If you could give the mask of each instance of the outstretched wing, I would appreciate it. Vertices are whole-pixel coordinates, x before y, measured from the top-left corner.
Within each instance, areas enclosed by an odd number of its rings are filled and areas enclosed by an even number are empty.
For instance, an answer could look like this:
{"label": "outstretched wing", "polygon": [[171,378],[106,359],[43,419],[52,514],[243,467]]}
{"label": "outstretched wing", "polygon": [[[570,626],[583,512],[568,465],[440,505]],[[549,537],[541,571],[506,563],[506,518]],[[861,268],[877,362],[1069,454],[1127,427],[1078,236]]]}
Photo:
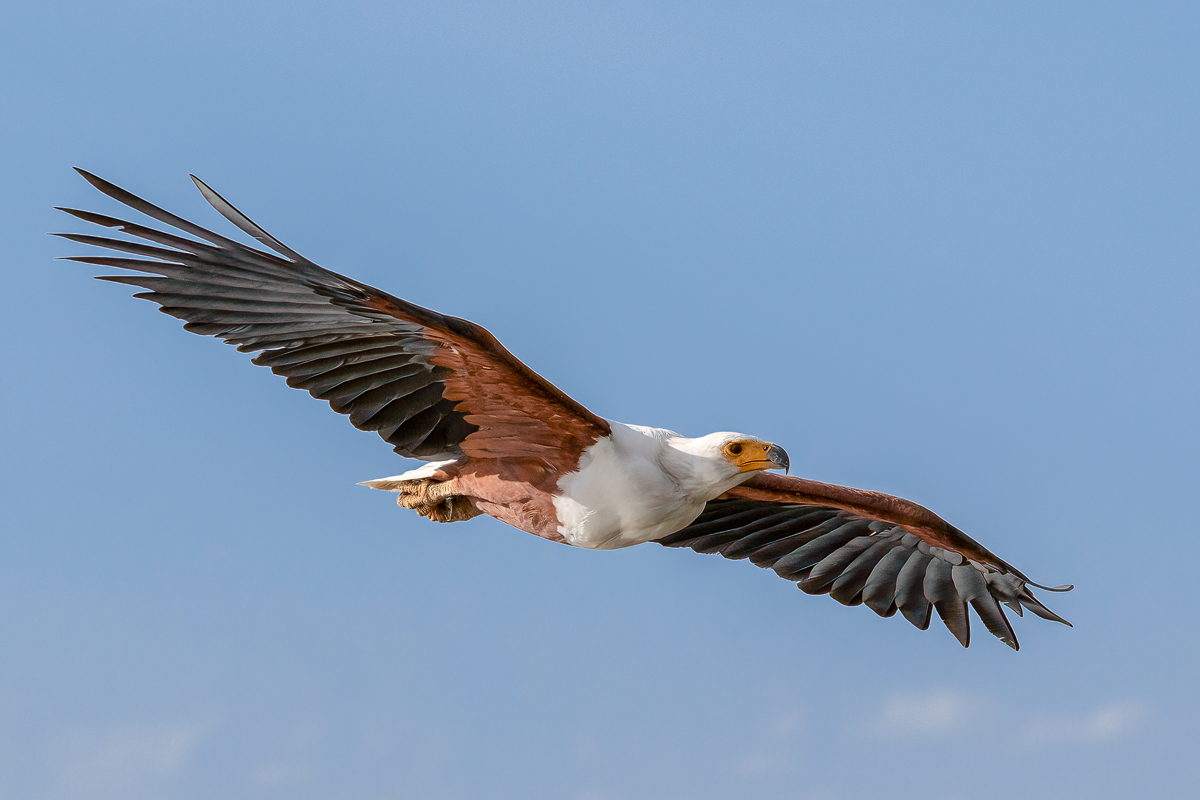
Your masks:
{"label": "outstretched wing", "polygon": [[152,244],[91,235],[57,234],[67,239],[141,257],[86,256],[69,259],[139,273],[100,279],[149,289],[135,296],[158,302],[163,312],[183,319],[188,331],[219,337],[244,352],[261,352],[253,361],[287,378],[288,384],[327,402],[360,429],[375,431],[401,455],[428,460],[471,458],[505,460],[508,469],[524,468],[526,480],[557,480],[557,472],[573,470],[581,452],[609,431],[609,425],[531,370],[479,325],[417,306],[314,264],[273,238],[193,175],[202,194],[224,217],[280,255],[249,247],[177,217],[82,169],[79,173],[104,194],[194,239],[91,212],[60,209],[85,221],[112,228]]}
{"label": "outstretched wing", "polygon": [[898,611],[919,629],[927,629],[934,609],[965,648],[970,642],[969,603],[990,632],[1015,650],[1020,647],[1001,606],[1002,602],[1022,617],[1024,607],[1041,617],[1071,625],[1043,605],[1032,593],[1027,584],[1051,591],[1067,591],[1073,587],[1044,587],[1034,583],[962,532],[923,507],[900,498],[763,472],[707,505],[701,516],[686,528],[657,541],[664,545],[720,554],[731,559],[748,558],[754,565],[771,569],[809,594],[827,594],[845,605],[865,604],[881,616],[890,617]]}

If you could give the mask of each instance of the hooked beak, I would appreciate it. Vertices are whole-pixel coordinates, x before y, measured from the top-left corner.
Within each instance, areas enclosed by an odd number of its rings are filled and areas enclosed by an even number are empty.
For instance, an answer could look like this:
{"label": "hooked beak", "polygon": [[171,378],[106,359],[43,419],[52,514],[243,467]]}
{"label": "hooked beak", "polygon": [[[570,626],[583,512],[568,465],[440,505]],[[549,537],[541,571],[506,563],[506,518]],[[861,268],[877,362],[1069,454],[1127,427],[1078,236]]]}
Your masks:
{"label": "hooked beak", "polygon": [[775,468],[782,469],[787,474],[790,467],[790,461],[787,453],[781,446],[771,443],[765,454],[768,460],[773,464]]}

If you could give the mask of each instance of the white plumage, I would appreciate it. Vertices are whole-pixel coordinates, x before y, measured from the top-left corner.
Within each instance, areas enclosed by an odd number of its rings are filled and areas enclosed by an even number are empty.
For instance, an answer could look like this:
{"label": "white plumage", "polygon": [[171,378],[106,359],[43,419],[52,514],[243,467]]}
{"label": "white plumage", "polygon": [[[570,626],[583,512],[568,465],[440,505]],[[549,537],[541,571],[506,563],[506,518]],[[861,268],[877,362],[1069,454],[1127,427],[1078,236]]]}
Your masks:
{"label": "white plumage", "polygon": [[708,502],[749,478],[754,473],[742,471],[722,455],[722,449],[728,441],[754,439],[743,434],[720,432],[692,439],[664,429],[628,425],[610,420],[612,435],[602,438],[584,452],[577,471],[566,475],[558,482],[559,494],[553,499],[559,522],[558,532],[572,545],[592,549],[615,549],[652,541],[687,526],[699,516]]}

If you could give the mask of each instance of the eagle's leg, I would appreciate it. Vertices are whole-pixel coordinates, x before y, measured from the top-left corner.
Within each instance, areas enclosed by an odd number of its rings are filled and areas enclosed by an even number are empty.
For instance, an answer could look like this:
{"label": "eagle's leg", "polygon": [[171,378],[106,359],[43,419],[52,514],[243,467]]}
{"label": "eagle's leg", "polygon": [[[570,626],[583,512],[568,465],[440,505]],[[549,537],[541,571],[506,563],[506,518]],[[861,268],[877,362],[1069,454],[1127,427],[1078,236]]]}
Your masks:
{"label": "eagle's leg", "polygon": [[470,519],[483,513],[474,504],[469,496],[453,494],[453,487],[451,481],[440,481],[429,479],[400,482],[393,491],[398,491],[397,503],[437,522],[452,522]]}

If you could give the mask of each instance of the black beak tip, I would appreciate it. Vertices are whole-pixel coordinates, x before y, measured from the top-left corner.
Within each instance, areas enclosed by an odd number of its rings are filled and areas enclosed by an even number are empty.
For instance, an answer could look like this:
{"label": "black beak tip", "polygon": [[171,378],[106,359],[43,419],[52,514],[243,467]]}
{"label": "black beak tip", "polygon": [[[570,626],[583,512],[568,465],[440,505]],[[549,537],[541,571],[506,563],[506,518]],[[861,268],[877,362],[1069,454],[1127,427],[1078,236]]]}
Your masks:
{"label": "black beak tip", "polygon": [[784,470],[785,474],[788,474],[790,467],[790,460],[786,451],[778,445],[772,444],[768,451],[767,455],[776,467]]}

